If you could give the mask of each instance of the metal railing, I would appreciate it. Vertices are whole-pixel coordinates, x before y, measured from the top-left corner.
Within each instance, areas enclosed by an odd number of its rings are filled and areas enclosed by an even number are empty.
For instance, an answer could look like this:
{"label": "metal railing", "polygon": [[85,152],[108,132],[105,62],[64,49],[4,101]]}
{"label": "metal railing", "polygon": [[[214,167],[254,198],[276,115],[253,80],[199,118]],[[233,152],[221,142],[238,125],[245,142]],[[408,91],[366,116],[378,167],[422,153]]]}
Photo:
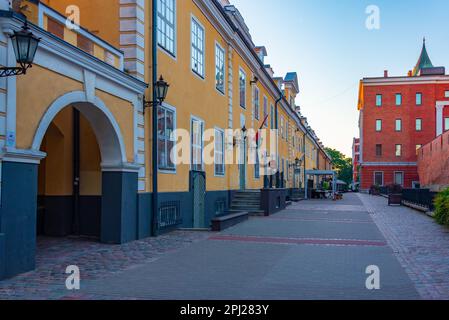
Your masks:
{"label": "metal railing", "polygon": [[437,194],[436,192],[432,192],[428,189],[404,189],[402,193],[403,201],[406,201],[416,205],[419,205],[427,208],[430,210],[434,210],[434,200]]}

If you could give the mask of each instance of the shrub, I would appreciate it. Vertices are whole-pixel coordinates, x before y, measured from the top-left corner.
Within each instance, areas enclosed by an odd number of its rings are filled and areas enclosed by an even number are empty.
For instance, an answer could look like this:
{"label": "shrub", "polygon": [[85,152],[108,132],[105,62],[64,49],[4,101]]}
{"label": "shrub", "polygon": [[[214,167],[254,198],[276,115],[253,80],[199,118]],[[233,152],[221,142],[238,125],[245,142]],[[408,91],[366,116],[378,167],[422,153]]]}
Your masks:
{"label": "shrub", "polygon": [[438,223],[444,225],[449,226],[449,188],[448,188],[437,195],[434,201],[435,207],[435,218]]}

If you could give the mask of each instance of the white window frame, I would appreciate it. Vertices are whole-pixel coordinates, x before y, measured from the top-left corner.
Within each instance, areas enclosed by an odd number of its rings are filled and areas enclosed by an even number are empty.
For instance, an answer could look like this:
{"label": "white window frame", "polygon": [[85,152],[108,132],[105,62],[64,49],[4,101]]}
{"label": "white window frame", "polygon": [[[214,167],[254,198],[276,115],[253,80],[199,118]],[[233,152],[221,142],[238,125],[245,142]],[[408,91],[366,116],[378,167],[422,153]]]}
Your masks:
{"label": "white window frame", "polygon": [[[398,157],[398,158],[403,156],[402,144],[396,144],[395,147],[395,156]],[[399,148],[400,152],[400,155],[398,155],[398,146],[401,148]]]}
{"label": "white window frame", "polygon": [[[383,101],[383,95],[381,94],[376,94],[376,102],[375,100],[376,107],[382,107]],[[378,98],[380,97],[380,104],[377,102],[379,102]]]}
{"label": "white window frame", "polygon": [[[394,174],[394,184],[395,184],[399,185],[403,187],[405,182],[404,179],[405,181],[405,176],[404,171],[395,171]],[[402,176],[402,183],[400,184],[396,182],[396,176],[397,174],[401,174]]]}
{"label": "white window frame", "polygon": [[[395,105],[398,106],[402,106],[403,98],[401,93],[397,93],[396,95],[395,93]],[[398,97],[399,99],[399,104],[398,101]]]}
{"label": "white window frame", "polygon": [[[175,137],[175,133],[177,129],[177,115],[176,108],[164,102],[163,104],[157,107],[160,108],[165,109],[173,113],[173,123],[174,121],[173,128],[173,136],[171,140],[171,141],[175,143],[173,144],[174,154],[175,159],[173,159],[174,165],[173,169],[171,168],[165,167],[161,167],[159,163],[159,159],[157,159],[158,172],[168,174],[176,174],[177,172],[176,158],[177,152],[177,146]],[[159,133],[157,139],[157,143],[159,146]],[[171,153],[171,152],[166,156],[170,157]],[[169,139],[164,139],[165,141],[169,141]]]}
{"label": "white window frame", "polygon": [[[173,1],[174,10],[173,13],[173,39],[173,52],[169,50],[166,46],[162,45],[159,40],[160,34],[159,28],[161,28],[161,25],[159,21],[158,26],[158,31],[157,35],[158,39],[157,38],[158,48],[159,48],[170,56],[174,58],[176,58],[177,52],[177,0],[165,0],[166,2],[169,1]],[[164,20],[164,23],[167,23],[171,25],[169,21],[164,17],[160,16],[158,11],[158,17],[160,21]],[[160,10],[162,2],[159,0],[158,9],[159,10]]]}
{"label": "white window frame", "polygon": [[265,123],[264,122],[264,127],[268,127],[269,110],[268,109],[268,99],[266,95],[264,95],[263,98],[263,119],[261,120],[265,120],[266,116],[267,118],[267,119]]}
{"label": "white window frame", "polygon": [[[419,106],[423,105],[423,93],[421,92],[417,92],[415,96],[415,102],[417,106]],[[418,103],[418,95],[420,98],[420,103]]]}
{"label": "white window frame", "polygon": [[259,153],[257,149],[256,148],[255,155],[254,173],[254,179],[256,180],[260,180],[261,175],[260,172],[260,162]]}
{"label": "white window frame", "polygon": [[[247,76],[245,71],[240,66],[239,71],[238,83],[239,93],[239,104],[241,108],[246,109],[247,99],[247,89],[246,91],[247,83]],[[241,89],[242,87],[241,78],[242,74],[244,78],[244,87],[243,85],[244,92],[243,97],[244,95],[243,102],[243,106],[242,103],[242,94]]]}
{"label": "white window frame", "polygon": [[[191,159],[190,169],[193,170],[195,166],[200,164],[194,164],[194,154],[193,149],[196,148],[200,147],[201,149],[201,170],[199,171],[204,171],[204,136],[205,124],[204,120],[198,117],[191,115],[190,120],[190,137],[191,141],[190,145]],[[201,125],[201,145],[198,145],[194,144],[193,135],[193,123],[194,121],[199,122]]]}
{"label": "white window frame", "polygon": [[447,118],[444,118],[444,131],[449,131],[449,117],[445,117]]}
{"label": "white window frame", "polygon": [[374,172],[373,173],[373,185],[376,185],[376,174],[381,174],[382,178],[382,184],[380,185],[381,187],[384,186],[384,172],[382,171],[376,171]]}
{"label": "white window frame", "polygon": [[[376,119],[375,130],[377,132],[382,132],[383,122],[381,119]],[[380,124],[380,129],[378,128],[378,124]]]}
{"label": "white window frame", "polygon": [[402,119],[396,119],[395,122],[395,131],[398,132],[402,132]]}
{"label": "white window frame", "polygon": [[419,151],[423,146],[422,144],[416,144],[416,148],[415,146],[416,150],[416,154],[418,155]]}
{"label": "white window frame", "polygon": [[[205,67],[206,55],[205,49],[206,37],[206,30],[205,28],[197,18],[193,15],[191,15],[190,30],[190,46],[191,56],[190,54],[191,62],[190,60],[191,69],[192,73],[197,76],[201,79],[204,80],[206,76],[206,71],[205,73],[206,65]],[[195,24],[203,31],[202,48],[200,48],[194,47],[193,40],[194,35],[193,32],[193,28]],[[202,61],[196,61],[202,63],[202,73],[200,73],[195,69],[194,64],[194,58],[193,58],[195,49],[197,51],[201,50],[202,56]]]}
{"label": "white window frame", "polygon": [[[223,95],[225,95],[226,89],[226,51],[216,40],[215,45],[215,87],[218,92]],[[223,91],[220,90],[217,85],[217,71],[219,70],[218,65],[218,60],[219,58],[218,53],[221,51],[223,55]]]}
{"label": "white window frame", "polygon": [[284,126],[284,118],[281,114],[280,121],[280,130],[281,138],[283,138],[284,140],[285,136],[284,138],[285,133]]}
{"label": "white window frame", "polygon": [[260,120],[260,91],[258,87],[256,86],[254,86],[254,117],[256,120]]}
{"label": "white window frame", "polygon": [[[226,173],[225,154],[225,132],[222,128],[215,127],[214,138],[214,173],[215,177],[225,177]],[[218,156],[221,154],[222,161],[223,167],[223,172],[217,172],[216,164],[217,154]],[[217,150],[217,131],[222,137],[222,146],[221,150]]]}
{"label": "white window frame", "polygon": [[[423,125],[423,121],[422,118],[416,118],[415,124],[415,128],[417,132],[421,132],[423,128],[422,123]],[[419,129],[418,126],[418,122],[419,124]]]}

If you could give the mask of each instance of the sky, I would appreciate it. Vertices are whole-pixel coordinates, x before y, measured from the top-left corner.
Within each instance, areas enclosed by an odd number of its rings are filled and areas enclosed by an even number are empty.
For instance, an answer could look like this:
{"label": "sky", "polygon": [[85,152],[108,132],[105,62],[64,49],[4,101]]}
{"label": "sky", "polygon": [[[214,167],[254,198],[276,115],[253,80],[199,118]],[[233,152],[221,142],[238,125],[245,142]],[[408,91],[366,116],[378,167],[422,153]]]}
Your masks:
{"label": "sky", "polygon": [[[357,104],[359,80],[365,77],[382,77],[384,70],[388,70],[390,76],[403,76],[415,66],[422,48],[423,37],[425,37],[429,55],[434,65],[449,68],[449,0],[441,0],[277,0],[231,0],[241,13],[250,30],[255,45],[263,45],[267,48],[268,56],[265,62],[272,65],[277,76],[283,76],[290,71],[296,71],[299,77],[300,93],[295,104],[301,106],[302,112],[325,146],[337,149],[351,157],[353,138],[359,136]],[[376,29],[368,29],[365,24],[370,15],[366,13],[367,7],[374,5],[379,8],[380,27]]]}

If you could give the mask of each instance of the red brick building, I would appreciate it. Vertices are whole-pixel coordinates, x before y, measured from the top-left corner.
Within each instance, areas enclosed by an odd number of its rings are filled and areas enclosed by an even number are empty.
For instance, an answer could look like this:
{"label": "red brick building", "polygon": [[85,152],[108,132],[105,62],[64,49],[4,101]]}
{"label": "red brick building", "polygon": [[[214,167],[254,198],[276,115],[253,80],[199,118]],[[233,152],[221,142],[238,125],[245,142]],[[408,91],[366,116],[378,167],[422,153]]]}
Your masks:
{"label": "red brick building", "polygon": [[434,67],[429,57],[424,43],[420,57],[413,71],[409,71],[407,76],[397,77],[389,77],[386,70],[383,78],[365,78],[361,80],[358,107],[360,114],[359,124],[360,132],[360,172],[361,190],[367,190],[373,185],[387,186],[394,183],[399,184],[406,188],[418,187],[420,183],[417,166],[417,154],[419,149],[449,128],[449,76],[445,74],[445,67]]}
{"label": "red brick building", "polygon": [[442,135],[439,136],[431,142],[421,148],[418,153],[418,171],[422,188],[426,188],[437,192],[449,186],[449,130]]}
{"label": "red brick building", "polygon": [[360,139],[354,137],[352,150],[353,168],[353,184],[355,184],[359,182],[359,175],[360,155]]}

